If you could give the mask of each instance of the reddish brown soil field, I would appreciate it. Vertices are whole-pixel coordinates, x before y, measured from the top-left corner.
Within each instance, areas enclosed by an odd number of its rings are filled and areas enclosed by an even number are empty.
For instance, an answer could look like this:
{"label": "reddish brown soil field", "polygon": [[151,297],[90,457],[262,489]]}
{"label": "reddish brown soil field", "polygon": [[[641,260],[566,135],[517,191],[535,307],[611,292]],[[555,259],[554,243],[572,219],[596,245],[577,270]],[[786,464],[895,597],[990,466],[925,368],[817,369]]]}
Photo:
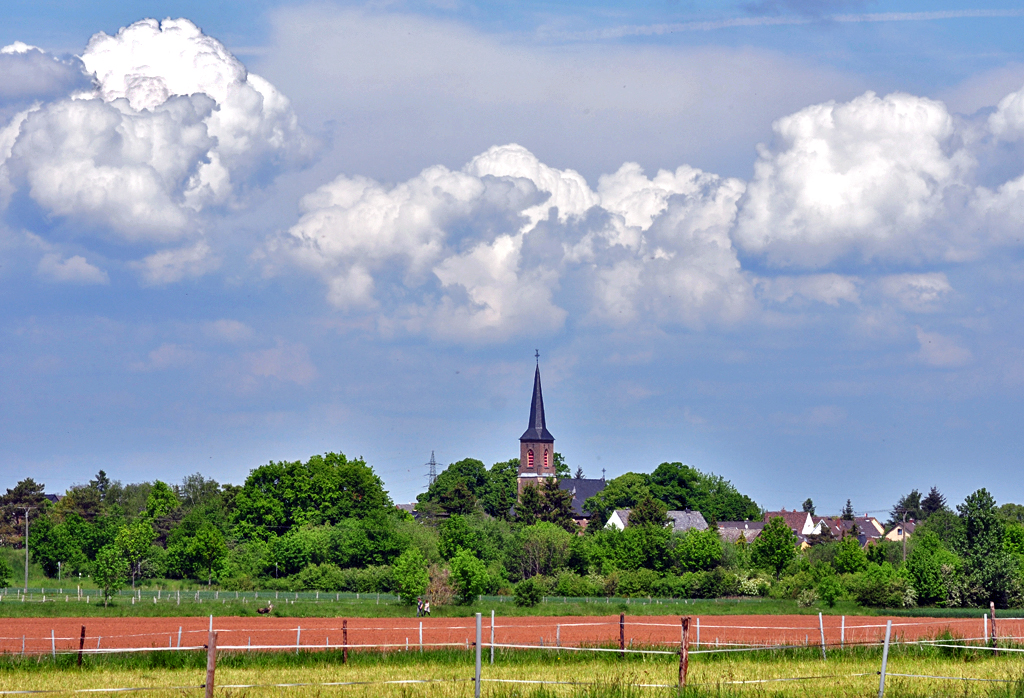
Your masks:
{"label": "reddish brown soil field", "polygon": [[[201,646],[207,639],[209,618],[0,618],[0,652],[21,653],[23,637],[26,653],[51,652],[51,629],[57,651],[78,650],[81,627],[86,625],[86,649],[109,649],[177,646],[180,626],[182,647]],[[213,617],[219,646],[295,646],[297,638],[302,646],[342,645],[342,618]],[[499,644],[552,646],[558,637],[562,646],[618,644],[620,619],[616,616],[594,617],[498,617],[495,622],[495,642]],[[820,639],[817,616],[707,616],[699,619],[701,646],[739,644],[790,645],[817,644]],[[416,647],[419,643],[419,618],[356,618],[347,620],[349,646]],[[893,618],[894,639],[934,638],[948,630],[954,637],[979,638],[984,634],[982,619]],[[626,616],[625,638],[628,645],[678,645],[681,634],[679,618],[671,616]],[[422,624],[425,645],[465,645],[475,638],[473,618],[424,618]],[[846,617],[844,638],[847,643],[877,642],[884,636],[886,617]],[[998,620],[999,638],[1024,637],[1024,620]],[[840,642],[841,617],[825,616],[824,625],[827,644]],[[691,649],[696,649],[698,618],[691,619]],[[483,618],[484,643],[490,640],[490,617]]]}

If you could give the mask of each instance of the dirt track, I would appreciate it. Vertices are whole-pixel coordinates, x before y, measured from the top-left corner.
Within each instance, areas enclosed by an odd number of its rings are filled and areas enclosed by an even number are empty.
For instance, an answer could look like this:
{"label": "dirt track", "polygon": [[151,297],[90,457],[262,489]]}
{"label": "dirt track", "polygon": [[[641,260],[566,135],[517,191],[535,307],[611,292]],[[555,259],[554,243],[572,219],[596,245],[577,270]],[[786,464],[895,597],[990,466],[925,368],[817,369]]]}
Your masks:
{"label": "dirt track", "polygon": [[[86,626],[86,649],[103,649],[177,646],[180,626],[182,647],[205,644],[210,619],[199,617],[176,618],[0,618],[0,652],[21,652],[23,635],[26,653],[51,652],[51,629],[57,651],[78,650],[81,626]],[[297,637],[302,646],[339,646],[342,642],[342,618],[213,617],[219,646],[273,645],[294,647]],[[562,646],[571,646],[618,643],[619,616],[589,617],[497,617],[495,624],[495,643],[554,646],[557,636]],[[703,646],[734,643],[770,645],[816,643],[820,641],[817,616],[759,616],[707,616],[700,618],[700,641]],[[419,646],[419,618],[355,618],[348,620],[348,646],[370,645]],[[957,637],[982,637],[984,621],[977,619],[893,618],[894,636],[908,640],[934,637],[947,631]],[[678,645],[681,634],[678,616],[626,616],[625,641],[636,645]],[[473,618],[424,618],[423,641],[426,645],[445,643],[463,645],[474,642],[475,630]],[[875,642],[883,637],[886,617],[846,617],[845,642]],[[999,637],[1024,637],[1024,620],[998,620]],[[824,619],[826,643],[839,643],[841,617],[828,615]],[[490,640],[490,617],[483,618],[484,643]],[[691,647],[697,640],[697,618],[691,620]]]}

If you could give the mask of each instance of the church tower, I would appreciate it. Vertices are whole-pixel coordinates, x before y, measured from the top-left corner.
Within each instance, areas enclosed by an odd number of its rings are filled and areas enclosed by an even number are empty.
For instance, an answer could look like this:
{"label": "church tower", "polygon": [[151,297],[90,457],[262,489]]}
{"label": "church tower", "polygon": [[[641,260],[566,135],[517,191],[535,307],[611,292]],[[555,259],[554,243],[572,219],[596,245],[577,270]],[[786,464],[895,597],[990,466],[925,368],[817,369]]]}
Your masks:
{"label": "church tower", "polygon": [[546,424],[539,367],[539,354],[538,356],[528,428],[520,438],[520,461],[518,477],[518,489],[520,493],[527,484],[541,485],[540,478],[555,478],[554,449],[554,438],[546,428]]}

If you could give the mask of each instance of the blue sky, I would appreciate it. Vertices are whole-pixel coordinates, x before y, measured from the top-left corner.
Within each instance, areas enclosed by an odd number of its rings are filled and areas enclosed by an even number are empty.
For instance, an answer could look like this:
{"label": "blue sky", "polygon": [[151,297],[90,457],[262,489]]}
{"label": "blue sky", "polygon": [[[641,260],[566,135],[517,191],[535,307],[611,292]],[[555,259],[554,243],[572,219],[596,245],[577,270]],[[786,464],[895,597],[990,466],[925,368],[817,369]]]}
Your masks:
{"label": "blue sky", "polygon": [[651,470],[663,460],[680,461],[724,475],[766,508],[795,507],[811,496],[822,511],[887,509],[904,492],[936,485],[954,502],[981,486],[1003,501],[1024,501],[1019,472],[1024,362],[1020,299],[1024,213],[1024,12],[1014,3],[831,2],[479,3],[77,3],[12,1],[2,10],[0,68],[0,416],[1,488],[30,474],[57,492],[104,469],[115,479],[176,481],[195,471],[236,484],[259,464],[332,450],[368,459],[399,502],[421,491],[431,450],[443,464],[468,456],[490,463],[515,456],[528,413],[534,349],[540,349],[549,421],[559,451],[589,476]]}

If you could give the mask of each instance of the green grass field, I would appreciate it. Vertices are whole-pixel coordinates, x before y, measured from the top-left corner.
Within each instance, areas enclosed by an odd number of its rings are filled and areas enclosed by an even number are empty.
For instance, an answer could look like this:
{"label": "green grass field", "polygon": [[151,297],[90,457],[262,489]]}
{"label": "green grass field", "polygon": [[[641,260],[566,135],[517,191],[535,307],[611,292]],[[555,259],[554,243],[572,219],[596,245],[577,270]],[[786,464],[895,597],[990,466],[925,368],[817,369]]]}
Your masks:
{"label": "green grass field", "polygon": [[[342,664],[340,651],[288,653],[223,653],[218,660],[216,683],[219,696],[359,696],[467,698],[473,694],[473,651],[379,652],[350,652],[348,664]],[[832,651],[824,662],[817,648],[691,656],[687,696],[776,696],[783,698],[827,695],[831,698],[871,697],[877,693],[880,649],[867,647]],[[575,696],[618,698],[676,694],[677,656],[630,655],[623,659],[614,654],[498,650],[492,666],[484,649],[483,679],[562,682],[550,685],[484,682],[483,695],[496,698]],[[82,668],[75,666],[76,656],[0,657],[0,691],[55,691],[156,686],[165,690],[147,691],[147,695],[170,696],[201,695],[206,657],[202,652],[86,656]],[[915,674],[991,680],[986,682],[888,677],[886,696],[1024,696],[1024,656],[1012,652],[995,657],[990,652],[898,645],[890,651],[889,674]],[[811,680],[736,685],[725,682],[817,677]],[[426,684],[381,684],[411,679],[434,681]],[[333,682],[366,682],[350,686],[316,686]],[[665,684],[673,688],[639,688],[636,684]],[[283,683],[306,684],[287,688],[270,686]],[[229,688],[239,684],[258,684],[257,688]]]}

